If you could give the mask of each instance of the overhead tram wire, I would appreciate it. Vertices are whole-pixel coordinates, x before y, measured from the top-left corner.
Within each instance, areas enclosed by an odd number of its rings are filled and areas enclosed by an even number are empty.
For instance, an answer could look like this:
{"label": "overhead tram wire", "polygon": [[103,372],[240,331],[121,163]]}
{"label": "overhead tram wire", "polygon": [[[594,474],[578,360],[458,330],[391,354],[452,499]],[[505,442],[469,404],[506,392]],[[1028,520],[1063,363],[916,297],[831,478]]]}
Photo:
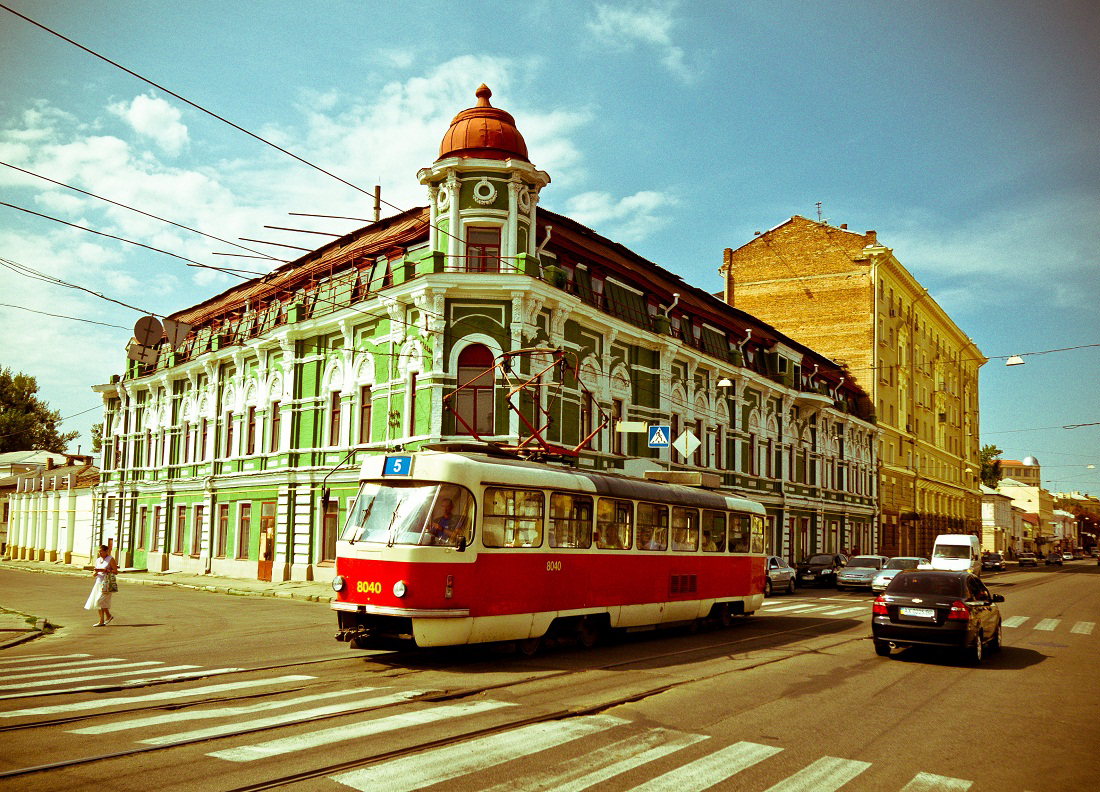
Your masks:
{"label": "overhead tram wire", "polygon": [[0,206],[6,206],[10,208],[59,223],[90,233],[113,239],[176,258],[186,262],[190,266],[209,269],[236,276],[245,280],[251,280],[250,276],[262,276],[267,273],[250,270],[216,267],[152,246],[69,222],[0,200]]}
{"label": "overhead tram wire", "polygon": [[[119,69],[139,80],[160,90],[193,108],[230,126],[264,144],[319,172],[324,174],[357,191],[399,212],[404,212],[405,210],[387,201],[380,196],[353,183],[320,166],[315,164],[263,137],[194,102],[148,78],[85,46],[57,31],[0,2],[0,8],[9,12],[46,32]],[[416,222],[422,223],[451,238],[458,239],[449,231],[415,217]]]}
{"label": "overhead tram wire", "polygon": [[100,293],[86,287],[71,283],[35,270],[27,266],[0,256],[0,265],[26,277],[55,285],[82,291],[101,299],[138,312],[147,315],[160,315],[142,308],[123,302]]}
{"label": "overhead tram wire", "polygon": [[76,317],[46,312],[19,305],[4,303],[0,303],[0,307],[14,308],[38,314],[52,317],[61,318],[109,327],[117,328],[129,331],[131,329],[124,326]]}
{"label": "overhead tram wire", "polygon": [[12,169],[34,177],[105,202],[208,238],[258,255],[258,257],[270,259],[274,261],[284,261],[239,244],[168,219],[153,214],[105,197],[31,171],[1,160],[0,164]]}

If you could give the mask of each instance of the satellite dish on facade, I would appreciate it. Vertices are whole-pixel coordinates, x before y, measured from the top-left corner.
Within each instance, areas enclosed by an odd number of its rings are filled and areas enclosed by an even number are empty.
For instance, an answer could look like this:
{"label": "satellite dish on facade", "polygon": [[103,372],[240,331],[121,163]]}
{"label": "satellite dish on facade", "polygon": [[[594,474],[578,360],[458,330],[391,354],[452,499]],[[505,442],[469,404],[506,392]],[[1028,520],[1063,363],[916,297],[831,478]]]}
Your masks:
{"label": "satellite dish on facade", "polygon": [[163,322],[163,329],[171,347],[174,349],[180,346],[192,329],[190,324],[166,318]]}
{"label": "satellite dish on facade", "polygon": [[152,316],[146,316],[137,320],[134,327],[134,338],[139,345],[150,347],[159,342],[164,333],[164,329],[159,320]]}
{"label": "satellite dish on facade", "polygon": [[135,339],[132,338],[126,349],[128,358],[144,364],[152,364],[156,362],[158,357],[158,350],[141,344]]}

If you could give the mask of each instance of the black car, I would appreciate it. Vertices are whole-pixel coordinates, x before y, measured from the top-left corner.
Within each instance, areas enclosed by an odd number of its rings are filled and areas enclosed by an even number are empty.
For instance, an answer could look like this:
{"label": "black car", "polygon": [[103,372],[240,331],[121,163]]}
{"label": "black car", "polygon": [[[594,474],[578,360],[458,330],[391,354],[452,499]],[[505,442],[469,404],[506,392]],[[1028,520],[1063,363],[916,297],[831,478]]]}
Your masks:
{"label": "black car", "polygon": [[1045,565],[1057,565],[1062,566],[1063,564],[1062,552],[1052,552],[1047,555],[1045,561]]}
{"label": "black car", "polygon": [[982,557],[982,569],[993,571],[1005,571],[1005,564],[1003,555],[999,553],[990,553]]}
{"label": "black car", "polygon": [[819,585],[836,586],[838,572],[845,564],[847,559],[844,555],[836,554],[815,554],[804,559],[797,564],[796,580],[799,587]]}
{"label": "black car", "polygon": [[981,579],[966,571],[904,570],[897,574],[884,593],[878,596],[873,604],[872,637],[876,653],[887,657],[893,648],[920,645],[948,647],[963,651],[973,663],[980,663],[986,649],[996,651],[1000,649],[1002,633],[1001,617],[997,604],[1004,601],[1004,596],[992,595]]}
{"label": "black car", "polygon": [[1020,552],[1017,557],[1019,566],[1037,566],[1037,559],[1035,553],[1029,552]]}

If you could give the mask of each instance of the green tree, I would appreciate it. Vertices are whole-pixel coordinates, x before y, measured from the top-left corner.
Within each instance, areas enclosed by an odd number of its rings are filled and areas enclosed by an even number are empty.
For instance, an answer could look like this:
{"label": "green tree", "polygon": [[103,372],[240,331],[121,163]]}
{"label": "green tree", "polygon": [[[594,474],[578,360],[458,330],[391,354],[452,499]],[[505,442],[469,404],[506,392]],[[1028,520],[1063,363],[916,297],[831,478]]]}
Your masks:
{"label": "green tree", "polygon": [[1004,452],[999,448],[992,444],[986,444],[980,449],[981,471],[981,480],[984,485],[991,488],[995,488],[1002,477],[1000,455]]}
{"label": "green tree", "polygon": [[92,448],[91,453],[96,454],[100,453],[102,449],[103,422],[92,425],[90,431]]}
{"label": "green tree", "polygon": [[7,367],[0,369],[0,452],[31,450],[43,450],[60,453],[65,451],[69,442],[79,435],[78,431],[60,433],[58,429],[61,419],[59,411],[49,409],[49,405],[37,397],[38,385],[35,377],[19,373],[14,373]]}

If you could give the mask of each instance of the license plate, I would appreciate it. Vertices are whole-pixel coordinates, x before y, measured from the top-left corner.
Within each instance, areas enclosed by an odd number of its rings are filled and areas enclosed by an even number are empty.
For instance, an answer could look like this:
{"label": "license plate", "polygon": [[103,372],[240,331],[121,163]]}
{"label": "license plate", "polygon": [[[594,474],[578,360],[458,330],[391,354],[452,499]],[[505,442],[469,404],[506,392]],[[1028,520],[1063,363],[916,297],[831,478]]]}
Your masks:
{"label": "license plate", "polygon": [[935,614],[934,609],[906,607],[899,607],[899,615],[920,618],[925,618],[929,619],[934,618]]}
{"label": "license plate", "polygon": [[812,574],[804,574],[803,579],[808,580],[812,580],[814,579],[814,575]]}

